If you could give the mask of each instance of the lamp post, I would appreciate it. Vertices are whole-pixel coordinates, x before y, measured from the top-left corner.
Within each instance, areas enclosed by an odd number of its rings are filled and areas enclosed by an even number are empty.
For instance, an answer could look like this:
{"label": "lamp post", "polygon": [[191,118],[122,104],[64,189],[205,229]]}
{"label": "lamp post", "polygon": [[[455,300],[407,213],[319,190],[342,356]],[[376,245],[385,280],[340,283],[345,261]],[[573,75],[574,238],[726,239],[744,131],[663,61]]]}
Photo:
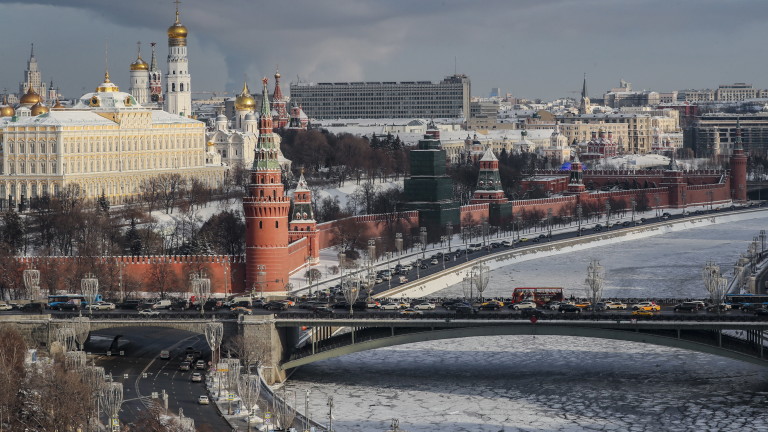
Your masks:
{"label": "lamp post", "polygon": [[[442,236],[441,237],[441,244],[447,241],[448,237],[444,235]],[[443,264],[443,268],[445,271],[445,259],[446,257],[445,254],[442,258]]]}
{"label": "lamp post", "polygon": [[548,208],[547,211],[547,215],[548,233],[548,237],[551,242],[552,232],[552,215],[553,213],[552,208]]}
{"label": "lamp post", "polygon": [[309,408],[309,396],[311,392],[311,390],[306,388],[305,393],[305,405],[304,420],[305,426],[304,430],[305,432],[309,432],[310,430],[310,426],[311,422]]}
{"label": "lamp post", "polygon": [[610,205],[610,201],[607,199],[605,200],[606,220],[606,229],[609,225],[609,220],[611,207]]}
{"label": "lamp post", "polygon": [[489,229],[489,225],[487,221],[488,220],[483,220],[481,227],[482,227],[483,247],[487,246],[488,233]]}
{"label": "lamp post", "polygon": [[401,256],[403,248],[403,237],[402,233],[396,233],[395,236],[395,246],[398,252],[398,264],[400,264]]}
{"label": "lamp post", "polygon": [[631,200],[632,214],[631,218],[633,225],[635,221],[635,217],[636,203],[637,205],[635,198],[632,198]]}
{"label": "lamp post", "polygon": [[210,279],[205,277],[205,273],[201,272],[193,278],[192,281],[192,289],[194,294],[196,298],[200,303],[200,308],[201,318],[204,314],[205,305],[211,294],[211,288]]}
{"label": "lamp post", "polygon": [[581,204],[577,204],[576,208],[578,227],[577,236],[581,236],[582,233],[581,228],[582,211],[582,206]]}
{"label": "lamp post", "polygon": [[453,235],[453,223],[449,220],[446,224],[446,232],[448,244],[448,252],[451,253],[451,242]]}
{"label": "lamp post", "polygon": [[419,236],[420,238],[422,250],[422,259],[426,258],[425,257],[425,253],[427,245],[428,236],[427,235],[427,228],[425,227],[421,227]]}
{"label": "lamp post", "polygon": [[23,280],[26,291],[26,297],[34,302],[38,302],[41,298],[39,285],[40,277],[40,271],[33,268],[23,270]]}
{"label": "lamp post", "polygon": [[89,315],[92,315],[93,309],[93,304],[97,295],[98,291],[99,285],[98,279],[92,274],[88,272],[81,280],[81,289],[83,294],[86,298],[88,303]]}
{"label": "lamp post", "polygon": [[257,275],[257,283],[259,291],[259,296],[262,300],[263,298],[263,285],[266,279],[266,265],[256,265]]}
{"label": "lamp post", "polygon": [[480,297],[480,301],[483,302],[483,291],[487,288],[489,281],[489,274],[490,270],[487,265],[482,263],[472,266],[471,277],[474,286],[477,290]]}

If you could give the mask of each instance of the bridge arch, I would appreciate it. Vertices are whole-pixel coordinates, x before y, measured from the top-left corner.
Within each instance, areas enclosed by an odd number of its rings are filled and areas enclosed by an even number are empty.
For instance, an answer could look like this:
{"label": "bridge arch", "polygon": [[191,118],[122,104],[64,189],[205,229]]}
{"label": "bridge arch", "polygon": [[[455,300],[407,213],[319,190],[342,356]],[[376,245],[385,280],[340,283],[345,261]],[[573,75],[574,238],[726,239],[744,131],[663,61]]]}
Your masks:
{"label": "bridge arch", "polygon": [[712,344],[638,331],[574,326],[544,326],[534,325],[516,326],[491,326],[456,328],[409,333],[363,341],[292,359],[281,364],[281,369],[285,370],[319,361],[367,350],[427,341],[485,336],[514,336],[521,335],[544,336],[569,336],[608,339],[644,343],[682,349],[725,357],[763,366],[768,366],[768,359],[755,355],[751,355]]}

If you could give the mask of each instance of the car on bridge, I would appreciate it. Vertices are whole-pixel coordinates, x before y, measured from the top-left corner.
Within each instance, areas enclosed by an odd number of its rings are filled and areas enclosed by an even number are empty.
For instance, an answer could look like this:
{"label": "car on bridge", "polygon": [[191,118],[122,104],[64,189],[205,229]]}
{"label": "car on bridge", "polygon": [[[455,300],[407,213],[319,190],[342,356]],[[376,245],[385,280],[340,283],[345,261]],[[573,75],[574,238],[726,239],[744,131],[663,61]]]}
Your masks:
{"label": "car on bridge", "polygon": [[692,312],[696,312],[700,310],[702,306],[698,303],[694,302],[682,302],[674,307],[674,312],[679,312],[683,311]]}
{"label": "car on bridge", "polygon": [[138,312],[138,315],[144,317],[156,317],[160,315],[160,313],[158,310],[148,309],[143,309]]}
{"label": "car on bridge", "polygon": [[652,317],[656,315],[655,311],[643,309],[637,309],[639,310],[634,310],[631,315],[637,317]]}
{"label": "car on bridge", "polygon": [[581,302],[576,302],[575,305],[577,307],[584,309],[590,308],[591,304],[591,302],[587,301],[579,301]]}
{"label": "car on bridge", "polygon": [[606,308],[610,310],[626,310],[627,308],[627,304],[621,302],[615,301],[605,301]]}
{"label": "car on bridge", "polygon": [[531,301],[524,301],[516,303],[510,305],[509,308],[514,309],[512,310],[531,309],[535,309],[537,308],[537,304],[535,302]]}
{"label": "car on bridge", "polygon": [[86,308],[90,310],[97,310],[101,311],[106,310],[115,310],[116,307],[114,303],[105,302],[101,301],[103,302],[96,302],[91,305],[87,305]]}
{"label": "car on bridge", "polygon": [[558,311],[563,314],[568,313],[573,313],[580,314],[582,311],[582,309],[573,304],[563,303],[561,303],[558,307]]}
{"label": "car on bridge", "polygon": [[661,310],[661,306],[657,305],[656,303],[651,301],[646,301],[648,302],[642,302],[635,304],[632,306],[632,310],[638,310],[655,311],[659,311]]}
{"label": "car on bridge", "polygon": [[230,311],[235,314],[239,315],[243,314],[247,315],[251,315],[252,314],[252,310],[246,307],[241,306],[231,307]]}
{"label": "car on bridge", "polygon": [[463,303],[458,305],[454,307],[454,309],[457,315],[465,315],[476,314],[478,313],[478,309],[467,303]]}
{"label": "car on bridge", "polygon": [[5,303],[0,303],[0,311],[8,311],[13,309],[13,307]]}
{"label": "car on bridge", "polygon": [[264,305],[264,309],[267,310],[277,310],[281,311],[288,310],[289,306],[287,303],[280,301],[270,301]]}
{"label": "car on bridge", "polygon": [[768,316],[768,309],[764,308],[759,308],[761,309],[757,309],[752,313],[756,316]]}
{"label": "car on bridge", "polygon": [[418,310],[434,310],[436,307],[436,305],[432,303],[426,302],[422,303],[420,303],[414,306],[413,309]]}
{"label": "car on bridge", "polygon": [[382,310],[398,310],[401,308],[400,307],[399,303],[387,303],[380,306],[381,311]]}
{"label": "car on bridge", "polygon": [[317,306],[312,309],[312,313],[317,316],[322,316],[326,317],[335,315],[334,314],[334,310],[327,306]]}
{"label": "car on bridge", "polygon": [[413,308],[408,308],[403,310],[398,313],[402,316],[407,316],[405,317],[412,316],[422,316],[423,312],[419,310],[417,310]]}
{"label": "car on bridge", "polygon": [[482,303],[479,307],[480,310],[497,310],[501,309],[504,305],[504,303],[500,301],[493,300],[486,302]]}
{"label": "car on bridge", "polygon": [[558,301],[551,301],[547,303],[543,306],[543,307],[547,309],[555,311],[559,310],[559,306],[564,302]]}

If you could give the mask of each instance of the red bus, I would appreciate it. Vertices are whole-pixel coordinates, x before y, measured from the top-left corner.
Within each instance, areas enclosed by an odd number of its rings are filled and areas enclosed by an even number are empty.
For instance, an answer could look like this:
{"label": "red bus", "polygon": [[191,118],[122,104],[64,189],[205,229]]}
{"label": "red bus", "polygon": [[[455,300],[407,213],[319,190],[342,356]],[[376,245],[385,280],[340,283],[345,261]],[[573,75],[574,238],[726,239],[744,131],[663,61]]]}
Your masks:
{"label": "red bus", "polygon": [[563,288],[557,287],[518,287],[513,289],[512,299],[512,303],[517,303],[525,300],[529,300],[534,302],[541,306],[542,306],[552,301],[563,301]]}

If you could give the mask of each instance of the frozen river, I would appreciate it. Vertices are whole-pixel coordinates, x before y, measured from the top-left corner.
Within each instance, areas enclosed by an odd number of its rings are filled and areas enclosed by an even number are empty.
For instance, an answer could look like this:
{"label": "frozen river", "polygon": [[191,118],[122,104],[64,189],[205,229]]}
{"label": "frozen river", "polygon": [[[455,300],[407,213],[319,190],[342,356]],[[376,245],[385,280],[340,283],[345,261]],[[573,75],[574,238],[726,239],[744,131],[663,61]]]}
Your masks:
{"label": "frozen river", "polygon": [[[509,336],[435,341],[362,352],[301,367],[288,381],[298,392],[301,407],[304,390],[311,387],[310,412],[314,419],[327,424],[327,397],[334,396],[335,431],[385,431],[391,418],[399,418],[401,427],[412,432],[441,431],[645,431],[768,430],[768,371],[760,367],[710,355],[650,345],[598,339],[555,337]],[[754,236],[766,227],[767,217],[688,230],[569,254],[541,258],[494,271],[486,296],[505,296],[513,286],[563,286],[582,296],[585,268],[591,258],[600,259],[606,270],[606,296],[629,297],[705,297],[700,277],[701,268],[710,258],[721,265],[726,274]],[[460,295],[460,287],[449,288],[437,294],[445,296]]]}

